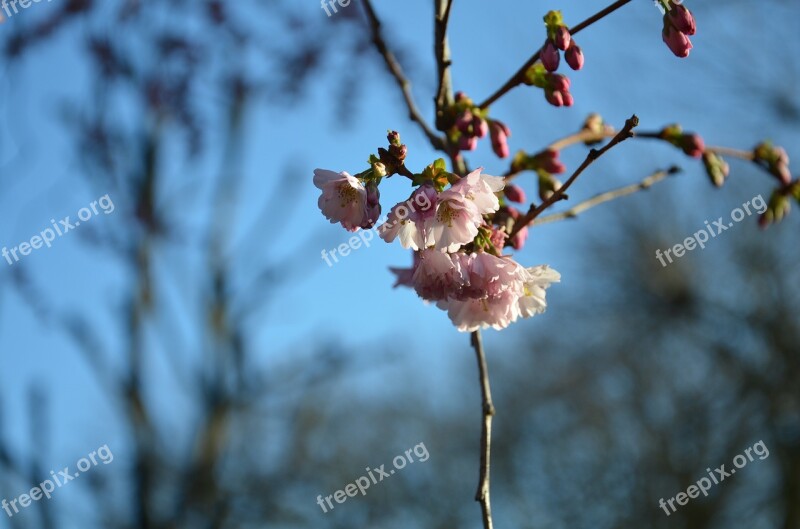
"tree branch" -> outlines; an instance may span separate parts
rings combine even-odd
[[[654,173],[644,179],[640,182],[601,193],[585,201],[580,203],[568,210],[561,212],[538,218],[531,223],[535,226],[577,217],[581,213],[601,204],[648,189],[657,183],[674,174],[681,172],[680,168],[675,165],[665,170],[661,170]]]
[[[616,136],[608,143],[600,149],[591,149],[584,161],[561,187],[553,193],[550,197],[537,207],[532,204],[525,216],[516,221],[508,238],[514,237],[520,230],[526,227],[544,211],[556,202],[567,198],[565,193],[580,175],[593,163],[609,150],[620,143],[634,136],[633,129],[638,125],[639,121],[638,116],[634,115],[627,120],[624,126]]]
[[[369,22],[373,43],[383,58],[388,69],[400,88],[409,112],[410,119],[418,124],[434,148],[438,150],[445,150],[445,141],[427,123],[415,103],[411,89],[411,83],[404,73],[397,59],[387,46],[382,33],[382,25],[375,12],[370,0],[362,0]]]
[[[492,402],[490,385],[487,365],[480,330],[471,333],[471,343],[477,355],[482,397],[482,427],[479,481],[475,499],[481,506],[484,529],[492,529],[493,525],[491,513],[490,498],[490,471],[491,437],[492,419],[495,413],[495,409]]]
[[[480,108],[484,109],[488,107],[509,91],[523,82],[527,70],[536,63],[539,59],[542,48],[540,47],[522,67],[501,87],[481,104]],[[569,29],[570,33],[574,35],[617,10],[618,9],[631,2],[631,0],[618,0],[609,6]]]

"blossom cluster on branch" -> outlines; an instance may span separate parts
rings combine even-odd
[[[408,149],[397,132],[389,131],[387,147],[370,156],[367,169],[357,174],[316,169],[313,182],[322,192],[318,203],[325,217],[351,231],[373,228],[381,215],[379,184],[397,174],[409,179],[414,188],[408,199],[390,208],[387,221],[378,227],[379,236],[387,242],[399,241],[402,246],[414,252],[413,267],[392,269],[399,285],[412,287],[422,299],[446,311],[460,332],[490,327],[502,329],[518,319],[538,314],[546,309],[545,288],[561,279],[558,273],[545,265],[526,269],[503,251],[522,249],[536,216],[567,197],[566,190],[598,156],[628,138],[657,139],[678,148],[689,157],[700,159],[714,187],[722,186],[731,172],[726,156],[756,163],[778,181],[765,212],[758,218],[762,227],[781,220],[788,214],[792,198],[800,202],[800,180],[792,180],[786,150],[765,141],[749,151],[707,146],[702,137],[675,124],[652,132],[633,131],[639,120],[634,116],[619,133],[597,114],[590,114],[579,131],[536,152],[517,151],[504,176],[489,176],[480,169],[469,171],[462,153],[476,149],[480,139],[489,138],[494,152],[501,159],[510,157],[511,127],[491,115],[489,105],[518,85],[542,88],[546,101],[557,107],[573,105],[570,78],[558,72],[562,53],[568,66],[576,72],[584,66],[583,50],[577,45],[575,34],[631,1],[620,0],[572,28],[567,26],[560,11],[549,11],[544,17],[546,41],[530,60],[491,97],[479,105],[462,91],[437,100],[436,127],[442,134],[440,138],[419,115],[408,90],[408,82],[379,34],[380,24],[370,2],[366,2],[377,45],[406,97],[413,120],[418,123],[436,148],[442,150],[453,164],[449,172],[444,159],[438,159],[416,174],[404,165]],[[663,8],[663,40],[676,57],[687,58],[692,47],[689,37],[697,33],[696,19],[686,6],[672,0],[657,0]],[[563,184],[557,177],[568,171],[560,156],[562,150],[573,145],[603,145],[599,150],[592,149],[586,159]],[[524,172],[535,172],[539,203],[531,203],[525,213],[513,205],[528,202],[526,190],[510,181]]]

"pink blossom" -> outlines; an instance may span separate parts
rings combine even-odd
[[[521,273],[524,269],[510,257],[498,257],[485,252],[469,255],[467,263],[469,282],[461,294],[460,299],[490,298],[496,296],[509,289],[521,289],[521,285],[517,284]]]
[[[546,265],[538,266],[525,269],[521,274],[521,280],[523,284],[523,293],[519,299],[519,309],[522,317],[530,317],[536,314],[540,314],[544,312],[546,308],[545,290],[553,283],[560,282],[560,274],[556,271]]]
[[[449,254],[433,249],[426,249],[419,253],[419,262],[412,276],[413,287],[419,296],[428,301],[436,301],[458,296],[461,289],[467,280],[467,272],[462,265],[462,261],[459,256],[464,254]]]
[[[452,252],[457,251],[460,247],[473,241],[478,233],[478,228],[483,222],[482,216],[474,202],[458,192],[449,189],[440,194],[435,216],[424,223],[424,237],[428,244],[433,244],[436,249]]]
[[[411,208],[408,200],[395,205],[390,212],[386,221],[378,229],[379,237],[389,244],[399,237],[400,244],[406,249],[420,250],[426,248],[424,234],[420,223],[416,222],[411,218]]]
[[[356,178],[345,172],[339,173],[321,169],[314,169],[314,185],[323,191],[318,201],[318,205],[324,216],[329,219],[331,223],[340,223],[349,231],[357,231],[364,219],[367,195],[365,186]]]
[[[470,332],[489,327],[499,330],[506,328],[519,317],[518,297],[512,291],[507,291],[493,298],[471,299],[463,301],[457,300],[438,301],[437,306],[442,309],[446,310],[451,321],[460,332]]]
[[[451,186],[445,193],[451,192],[460,194],[473,201],[476,205],[480,215],[484,215],[494,213],[499,209],[499,201],[496,194],[505,188],[505,178],[482,174],[482,167],[470,173]]]

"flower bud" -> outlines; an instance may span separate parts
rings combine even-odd
[[[473,113],[469,110],[465,110],[457,116],[455,123],[456,128],[461,132],[467,134],[473,122]]]
[[[387,138],[390,146],[391,145],[400,146],[401,144],[400,136],[398,132],[396,131],[389,131]]]
[[[526,195],[523,189],[517,185],[513,184],[510,184],[505,186],[504,190],[506,198],[511,202],[520,203],[526,203],[527,199]]]
[[[579,70],[583,67],[584,61],[584,57],[581,48],[573,41],[570,46],[566,51],[565,56],[566,61],[570,67],[574,70]]]
[[[602,136],[608,133],[613,133],[613,127],[606,124],[601,116],[596,113],[591,113],[586,119],[582,128],[583,131],[588,131],[597,136],[597,139],[593,139],[583,142],[588,146],[594,145],[602,141]]]
[[[476,149],[478,141],[478,138],[474,136],[470,136],[462,134],[458,141],[458,149],[462,151],[471,151]]]
[[[546,78],[548,84],[552,89],[563,92],[568,91],[571,85],[571,81],[567,76],[559,74],[549,74]]]
[[[571,34],[566,26],[561,26],[555,30],[554,41],[555,46],[559,49],[565,51],[570,47],[571,41]]]
[[[672,25],[679,31],[691,36],[696,33],[696,24],[694,16],[691,13],[684,5],[673,5],[673,9],[670,10],[667,15]]]
[[[664,24],[662,32],[662,38],[665,43],[673,53],[675,55],[680,58],[684,58],[688,56],[693,46],[692,45],[690,40],[686,34],[677,29],[669,22],[668,15],[665,15],[664,20]]]
[[[699,135],[690,133],[688,134],[683,134],[680,138],[678,145],[686,155],[696,158],[701,157],[705,149],[705,145],[703,139]]]
[[[545,89],[545,97],[548,102],[554,106],[559,107],[564,106],[564,101],[562,93],[548,88],[549,89]]]
[[[486,120],[478,116],[474,116],[472,123],[473,134],[479,138],[483,138],[488,134],[489,130],[489,126]]]
[[[539,169],[551,174],[560,174],[565,172],[566,168],[559,158],[559,151],[547,149],[535,155],[532,159],[532,163],[534,170]]]
[[[381,211],[380,200],[380,195],[377,183],[373,180],[366,183],[366,200],[364,208],[364,217],[362,221],[361,228],[366,229],[372,228],[379,219]]]
[[[765,228],[770,224],[780,222],[784,217],[788,215],[791,209],[791,205],[790,198],[779,189],[773,192],[766,211],[759,217],[759,226]]]
[[[704,151],[702,157],[702,159],[707,173],[713,185],[717,187],[721,187],[729,175],[729,164],[721,157],[712,151]]]
[[[376,177],[385,177],[387,174],[387,172],[385,164],[381,162],[375,162],[372,166],[373,175]]]
[[[522,249],[528,237],[528,227],[524,227],[511,238],[507,242],[510,246],[516,250]]]
[[[404,144],[398,146],[396,145],[391,145],[389,151],[400,163],[404,162],[405,158],[406,158],[408,149],[406,145]]]
[[[785,150],[779,146],[774,146],[769,142],[763,142],[754,148],[754,162],[760,165],[778,179],[784,185],[789,185],[792,179],[789,167],[789,157]]]
[[[510,129],[502,122],[493,119],[489,124],[489,131],[493,150],[498,157],[503,158],[508,157],[510,153],[507,139],[511,134]]]
[[[541,61],[544,66],[549,72],[553,72],[557,70],[560,62],[560,55],[555,43],[550,39],[547,40],[541,51],[540,56]]]
[[[540,172],[539,177],[539,198],[543,201],[548,200],[553,194],[556,191],[562,186],[561,182],[548,173]]]

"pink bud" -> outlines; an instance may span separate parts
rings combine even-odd
[[[537,166],[547,172],[553,174],[560,174],[565,172],[566,168],[559,158],[559,151],[547,149],[535,155],[534,159]]]
[[[684,134],[679,141],[680,146],[684,153],[695,158],[700,158],[705,150],[704,140],[698,134]]]
[[[546,70],[552,72],[558,69],[560,58],[560,54],[553,41],[548,38],[540,54],[540,59]]]
[[[528,228],[524,227],[508,241],[509,245],[516,250],[520,250],[524,245],[528,237]]]
[[[548,86],[554,90],[559,91],[568,91],[571,85],[571,82],[567,76],[559,74],[547,74],[545,78]]]
[[[690,40],[686,34],[676,29],[670,24],[665,15],[665,23],[662,32],[662,38],[674,55],[680,58],[684,58],[688,56],[693,46],[692,45]]]
[[[571,41],[571,36],[569,31],[566,26],[560,26],[555,33],[555,40],[554,42],[557,48],[561,50],[566,50],[569,48]]]
[[[489,131],[493,149],[496,155],[501,158],[506,158],[510,155],[507,139],[510,135],[510,131],[504,123],[499,121],[494,120],[489,123]]]
[[[696,23],[695,19],[689,10],[684,5],[674,5],[672,10],[669,11],[668,16],[673,26],[678,30],[688,35],[694,35],[696,32]]]
[[[489,127],[487,122],[482,118],[475,116],[472,123],[473,131],[474,135],[479,138],[483,138],[487,135],[489,131]]]
[[[464,151],[471,151],[476,149],[478,141],[478,138],[473,136],[462,135],[459,140],[458,145],[459,150]]]
[[[457,116],[455,124],[458,130],[463,133],[467,133],[469,130],[469,128],[473,121],[473,115],[470,110],[465,110]]]
[[[564,100],[561,92],[557,91],[553,91],[552,89],[545,89],[545,96],[548,102],[554,106],[559,107],[564,106]]]
[[[565,53],[565,57],[566,61],[570,67],[574,70],[579,70],[583,67],[584,61],[584,56],[580,47],[573,41],[570,46]]]
[[[517,185],[513,184],[509,184],[504,189],[505,195],[508,200],[512,202],[519,203],[526,203],[527,201],[526,195],[523,189]]]
[[[564,105],[564,106],[569,107],[573,106],[574,100],[572,94],[569,92],[563,92],[562,94]]]

